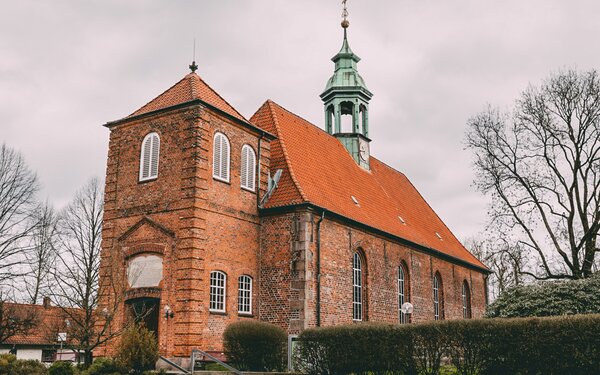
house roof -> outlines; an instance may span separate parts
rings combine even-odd
[[[178,82],[154,99],[128,116],[128,118],[170,107],[195,100],[200,100],[244,122],[249,122],[239,112],[224,99],[194,72],[188,74]]]
[[[47,306],[31,304],[24,304],[4,302],[4,312],[9,311],[14,314],[27,314],[33,312],[36,322],[33,328],[26,334],[18,334],[11,337],[1,344],[5,345],[53,345],[57,344],[57,333],[66,326],[65,319],[67,315],[61,307],[53,306]]]
[[[463,246],[415,188],[405,175],[371,156],[370,161],[370,171],[361,168],[337,139],[311,123],[285,109],[272,101],[267,100],[249,121],[275,135],[277,139],[271,142],[271,171],[283,168],[283,174],[276,189],[266,204],[265,208],[282,207],[304,203],[309,203],[344,217],[416,244],[442,253],[479,268],[488,269]]]

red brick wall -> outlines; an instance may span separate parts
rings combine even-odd
[[[244,273],[254,278],[253,303],[256,312],[258,270],[259,224],[256,200],[257,194],[240,188],[240,158],[242,145],[248,143],[258,153],[259,135],[238,124],[201,106],[195,106],[116,125],[111,130],[107,168],[103,237],[102,282],[106,282],[110,275],[118,275],[124,281],[128,255],[134,252],[163,250],[163,279],[158,292],[160,296],[159,347],[162,355],[184,357],[195,347],[207,350],[221,350],[221,332],[229,322],[244,318],[237,314],[237,278]],[[141,140],[151,131],[156,131],[161,137],[159,173],[157,180],[145,182],[138,181]],[[217,130],[227,135],[230,141],[231,163],[229,184],[212,179],[212,151],[213,135]],[[227,298],[226,313],[222,315],[209,313],[209,275],[211,270],[221,270],[227,273]],[[269,142],[263,138],[261,142],[261,194],[264,194],[269,163]],[[114,341],[97,351],[97,355],[108,354],[114,349]],[[174,312],[174,318],[166,320],[162,312],[167,303]],[[123,325],[123,314],[119,313],[114,322],[116,330]],[[100,304],[109,305],[109,297],[107,293]]]
[[[221,335],[229,323],[242,319],[259,319],[280,325],[290,333],[299,333],[303,328],[316,326],[316,245],[318,217],[308,208],[295,212],[258,216],[256,193],[240,189],[240,156],[242,145],[249,144],[258,152],[259,135],[234,122],[199,105],[122,123],[111,128],[107,169],[101,278],[103,284],[116,279],[127,296],[160,296],[159,347],[162,355],[173,357],[188,357],[192,348],[222,350]],[[450,319],[462,317],[461,290],[463,279],[471,286],[473,317],[482,316],[485,307],[484,282],[482,274],[431,256],[416,249],[364,231],[326,217],[321,226],[321,325],[352,323],[352,254],[360,247],[366,257],[365,320],[398,323],[397,268],[403,260],[408,268],[411,301],[415,307],[412,322],[433,320],[432,279],[434,272],[440,272],[443,282],[445,316]],[[159,289],[127,291],[125,271],[129,256],[148,251],[163,254],[163,278]],[[139,183],[138,178],[141,141],[152,130],[161,136],[159,175],[157,180]],[[230,142],[231,158],[230,183],[212,179],[212,152],[213,136],[216,131],[226,134]],[[225,314],[209,312],[209,274],[216,269],[227,274],[226,309]],[[253,315],[240,317],[237,306],[238,277],[245,274],[253,278]],[[262,139],[261,144],[260,196],[264,196],[269,165],[269,141]],[[167,303],[175,313],[173,319],[166,319],[162,312]],[[109,354],[115,347],[113,342],[97,351],[97,355]],[[124,321],[122,309],[114,321],[114,329],[122,327]],[[106,291],[100,304],[106,306],[114,297]]]

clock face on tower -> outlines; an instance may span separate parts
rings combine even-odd
[[[363,141],[365,140],[360,140],[359,143],[359,156],[362,161],[368,161],[369,155],[369,151],[367,142]]]

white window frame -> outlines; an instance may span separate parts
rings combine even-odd
[[[409,316],[401,311],[402,306],[405,302],[409,302],[409,296],[407,296],[406,288],[407,278],[407,272],[404,266],[401,264],[398,268],[398,278],[397,282],[398,292],[398,304],[399,320],[401,324],[409,323]]]
[[[214,312],[226,312],[226,288],[227,276],[224,272],[220,271],[210,271],[210,288],[209,307],[209,311]]]
[[[241,275],[238,279],[238,314],[252,315],[252,298],[253,280],[251,276],[247,275]]]
[[[229,140],[226,135],[220,132],[215,132],[213,139],[213,178],[217,180],[229,183],[230,181],[230,153],[231,149]],[[226,150],[223,150],[224,146],[226,146]],[[222,164],[225,160],[225,165]]]
[[[440,290],[443,284],[440,279],[442,277],[437,273],[435,273],[433,281],[433,291],[434,313],[434,320],[442,320],[443,318],[442,305],[443,307],[443,289],[440,296]]]
[[[255,193],[256,179],[256,155],[254,149],[250,145],[246,144],[242,146],[241,157],[240,180],[241,188]]]
[[[139,181],[146,181],[158,178],[158,171],[160,156],[160,136],[155,132],[151,132],[145,136],[141,144],[140,156]],[[154,153],[156,149],[156,157],[154,161],[152,157]],[[147,172],[147,176],[143,175]],[[147,143],[149,147],[146,147]]]
[[[353,266],[353,321],[363,321],[363,283],[362,260],[360,254],[356,251],[353,256],[353,260],[352,264]]]
[[[466,319],[471,319],[472,317],[471,306],[471,300],[470,302],[471,297],[470,288],[466,280],[464,280],[462,286],[462,298],[463,314],[463,318]]]

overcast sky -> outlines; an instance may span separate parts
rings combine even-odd
[[[69,201],[77,189],[93,176],[104,177],[109,131],[101,125],[130,114],[187,74],[195,37],[198,74],[248,119],[269,98],[322,128],[324,115],[319,95],[333,71],[332,56],[340,49],[343,34],[340,26],[341,0],[292,0],[46,1],[1,1],[0,20],[0,140],[21,152],[44,186],[40,196],[60,207]],[[487,200],[472,187],[474,175],[469,152],[462,149],[467,119],[491,104],[507,110],[528,83],[536,84],[551,73],[568,66],[586,70],[600,67],[600,1],[592,0],[370,0],[348,0],[350,47],[360,56],[359,71],[374,94],[370,107],[371,154],[406,174],[455,234],[461,239],[478,234],[485,226]]]

